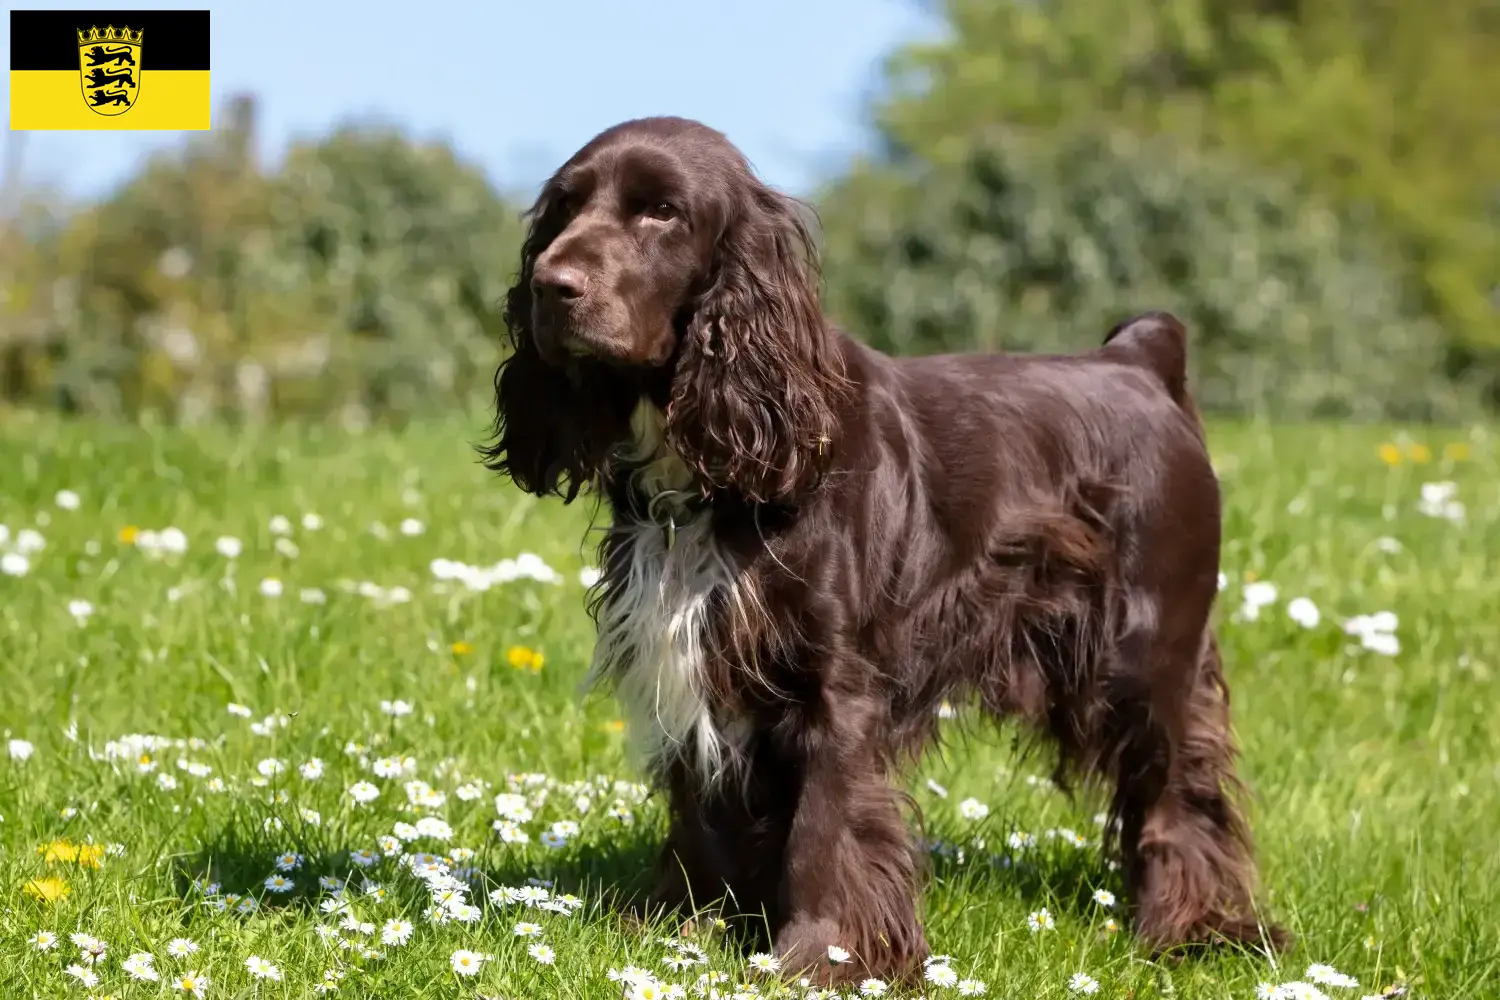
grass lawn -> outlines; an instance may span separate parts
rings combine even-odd
[[[481,469],[471,451],[481,420],[352,437],[325,430],[149,431],[5,415],[0,435],[0,751],[0,997],[178,997],[190,972],[206,997],[304,997],[329,986],[345,997],[771,996],[779,986],[725,944],[712,919],[639,928],[622,919],[611,900],[647,884],[665,816],[626,760],[617,710],[607,697],[578,695],[593,639],[583,608],[588,510],[525,498]],[[1047,783],[1048,760],[1013,755],[1013,732],[981,730],[932,755],[908,782],[922,809],[934,860],[924,906],[931,945],[948,958],[925,995],[1017,997],[1254,998],[1259,984],[1323,981],[1282,995],[1360,998],[1403,983],[1410,998],[1500,997],[1500,583],[1500,444],[1493,432],[1213,426],[1228,507],[1220,620],[1268,908],[1299,940],[1276,964],[1246,952],[1154,963],[1131,943],[1116,873],[1099,853],[1098,800],[1070,800]]]

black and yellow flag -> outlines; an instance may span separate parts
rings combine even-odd
[[[209,11],[14,11],[10,11],[10,126],[12,130],[202,130],[210,127],[210,66]]]

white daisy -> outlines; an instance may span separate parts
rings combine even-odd
[[[122,962],[122,969],[133,978],[142,981],[158,981],[160,977],[153,966],[154,958],[150,953],[133,953]]]
[[[203,996],[210,984],[209,977],[195,970],[175,978],[172,982],[174,988],[186,994],[193,996]]]
[[[947,963],[935,962],[927,966],[924,975],[927,980],[937,986],[950,987],[956,984],[958,980],[958,976]]]
[[[245,959],[244,965],[251,976],[256,978],[277,981],[281,980],[282,976],[280,969],[268,960],[258,956],[253,955]]]
[[[1028,928],[1034,932],[1048,931],[1055,929],[1055,920],[1048,909],[1043,908],[1030,914],[1027,919]]]
[[[1097,992],[1099,988],[1099,982],[1092,977],[1083,973],[1076,973],[1070,979],[1068,985],[1069,990],[1075,993],[1090,995]]]
[[[472,976],[477,975],[483,962],[486,960],[487,956],[470,950],[461,949],[453,952],[450,958],[451,967],[455,974],[462,976]]]

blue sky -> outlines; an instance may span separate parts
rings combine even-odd
[[[901,42],[937,30],[915,0],[498,0],[483,2],[367,0],[243,0],[211,7],[214,106],[229,93],[251,90],[260,96],[261,153],[274,161],[291,138],[316,134],[347,118],[375,118],[400,124],[421,136],[446,138],[505,189],[528,194],[572,151],[603,128],[627,118],[664,112],[698,118],[728,133],[769,182],[799,194],[835,170],[869,138],[863,111],[882,57]],[[23,175],[79,198],[101,194],[129,174],[149,151],[177,141],[173,133],[32,132],[25,138]],[[27,8],[91,8],[87,0],[55,3],[21,0]],[[204,3],[143,0],[139,7],[201,9]],[[0,23],[8,51],[8,19]]]

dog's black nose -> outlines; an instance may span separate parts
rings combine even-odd
[[[569,302],[582,297],[587,287],[587,276],[582,270],[565,265],[538,267],[534,272],[531,283],[533,293],[539,297]]]

